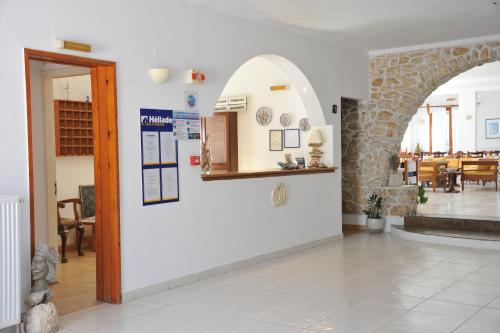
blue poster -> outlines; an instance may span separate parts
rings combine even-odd
[[[173,114],[172,110],[147,109],[140,109],[141,143],[142,183],[143,205],[148,205],[179,201],[178,149],[177,142],[174,135],[173,128]]]

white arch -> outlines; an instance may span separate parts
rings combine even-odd
[[[324,114],[317,96],[310,82],[301,70],[289,60],[281,56],[270,54],[255,56],[242,64],[233,74],[226,83],[226,87],[243,67],[256,58],[264,59],[274,64],[283,71],[284,76],[288,78],[288,84],[290,85],[290,89],[295,89],[299,95],[311,125],[318,126],[326,125]]]

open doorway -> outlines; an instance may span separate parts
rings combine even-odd
[[[115,64],[111,62],[25,49],[29,154],[31,247],[33,252],[37,243],[45,243],[59,249],[58,283],[51,287],[55,292],[54,302],[61,314],[77,311],[94,305],[100,301],[119,303],[121,299],[118,186],[117,128],[116,123],[116,93]]]
[[[60,314],[81,310],[96,304],[96,268],[95,245],[95,201],[92,110],[92,92],[90,68],[62,65],[34,60],[30,60],[30,72],[33,146],[35,213],[35,244],[48,244],[57,249],[60,256],[60,263],[57,267],[57,282],[51,288],[55,293],[54,302]]]
[[[401,145],[401,156],[405,166],[408,183],[417,183],[426,187],[429,199],[427,203],[419,207],[419,212],[425,214],[437,214],[449,216],[488,218],[495,221],[500,220],[500,194],[498,190],[500,151],[500,62],[494,62],[473,68],[455,77],[435,90],[424,102],[410,122]]]

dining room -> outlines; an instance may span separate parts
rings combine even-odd
[[[419,206],[419,213],[424,214],[458,215],[463,216],[481,216],[500,220],[500,196],[498,191],[500,150],[500,62],[495,62],[474,68],[454,78],[438,88],[423,102],[409,124],[401,145],[400,160],[406,184],[416,184],[421,185],[428,199],[427,203]]]

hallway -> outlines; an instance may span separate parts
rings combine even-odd
[[[89,311],[63,317],[61,321],[62,332],[166,332],[185,333],[208,332],[219,333],[223,332],[308,333],[331,332],[500,332],[500,252],[440,246],[404,241],[388,234],[370,236],[364,233],[358,233],[321,247],[217,277],[155,294],[121,305],[101,305]]]

